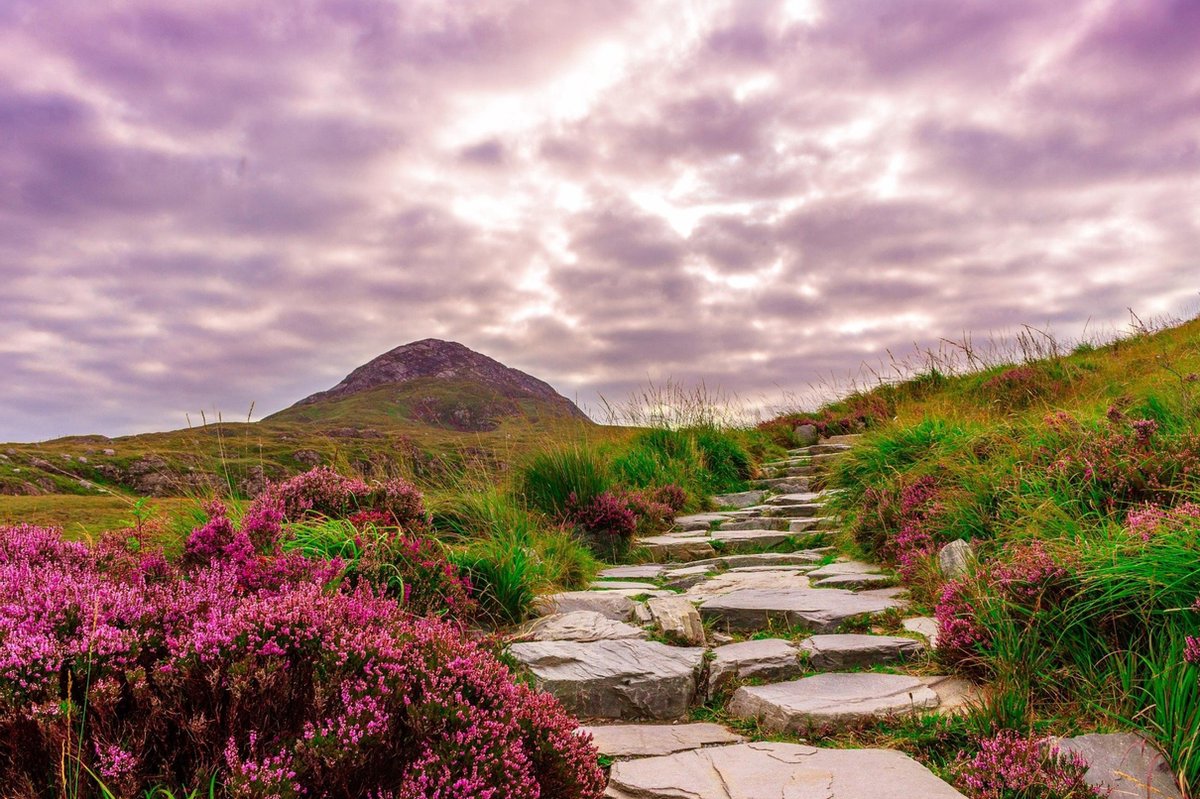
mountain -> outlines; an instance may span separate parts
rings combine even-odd
[[[496,429],[505,418],[589,420],[573,402],[556,392],[549,384],[455,342],[426,339],[400,346],[355,369],[334,387],[303,399],[264,421],[376,424],[406,420],[458,431],[486,431]]]

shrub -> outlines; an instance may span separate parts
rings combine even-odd
[[[568,519],[579,528],[594,554],[611,562],[619,560],[628,550],[637,529],[638,518],[625,497],[611,492],[603,492],[584,502],[573,495],[569,498]]]
[[[596,449],[581,445],[553,449],[541,452],[532,457],[518,475],[518,490],[529,506],[557,520],[565,520],[572,505],[587,505],[597,496],[611,489],[614,483],[606,461]]]
[[[369,484],[362,480],[341,475],[329,467],[321,466],[279,483],[271,483],[249,508],[246,515],[278,514],[284,522],[297,522],[320,516],[336,519],[345,519],[364,512],[371,513],[373,518],[404,529],[422,529],[428,524],[428,518],[420,491],[404,480],[395,479]]]
[[[973,799],[1103,799],[1109,793],[1088,785],[1084,778],[1087,768],[1086,762],[1076,753],[1064,754],[1043,740],[1024,736],[1012,730],[1003,730],[978,742],[978,752],[970,757],[963,756],[954,769],[956,784]]]
[[[506,668],[451,624],[413,616],[369,586],[333,588],[324,582],[322,561],[305,571],[289,563],[280,580],[249,584],[218,558],[187,571],[170,568],[149,553],[102,556],[85,546],[63,542],[55,530],[0,527],[0,589],[9,600],[0,609],[0,784],[15,798],[99,795],[82,771],[96,773],[118,795],[135,795],[156,786],[174,791],[213,782],[225,797],[475,796],[484,797],[599,797],[604,786],[595,751],[553,699],[515,683]]]

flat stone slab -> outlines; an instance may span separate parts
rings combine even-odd
[[[864,574],[881,574],[881,569],[878,565],[852,560],[832,562],[812,572],[811,575],[814,579],[818,579],[840,575],[853,574],[859,575]]]
[[[732,631],[749,632],[764,629],[773,623],[801,627],[818,632],[832,632],[843,622],[858,615],[879,613],[891,608],[902,607],[904,603],[895,599],[881,597],[865,596],[841,589],[769,589],[749,588],[728,593],[708,599],[700,607],[702,618],[715,620],[719,627]]]
[[[819,588],[844,588],[850,590],[856,590],[889,585],[896,581],[891,575],[871,573],[867,574],[836,574],[816,580],[812,586]]]
[[[760,490],[742,492],[725,494],[720,494],[713,496],[713,501],[717,506],[739,509],[754,505],[762,501],[767,492]]]
[[[635,546],[645,548],[650,557],[656,561],[690,561],[713,557],[716,553],[707,537],[690,539],[667,536],[652,536],[637,540]]]
[[[739,530],[749,530],[760,529],[784,531],[788,530],[791,521],[786,519],[759,517],[752,517],[747,519],[724,522],[719,527],[720,532]]]
[[[691,601],[700,602],[719,596],[749,589],[758,589],[762,590],[781,589],[788,590],[809,588],[807,578],[799,571],[793,568],[777,568],[768,570],[750,571],[729,571],[709,578],[687,590],[684,595]]]
[[[917,633],[923,636],[929,641],[930,647],[936,649],[938,637],[938,624],[935,618],[928,617],[913,617],[902,621],[903,628],[911,632]]]
[[[1127,733],[1108,734],[1089,734],[1067,739],[1051,739],[1051,743],[1064,752],[1080,754],[1089,765],[1085,778],[1088,784],[1098,787],[1111,789],[1110,799],[1130,799],[1152,797],[1156,799],[1183,799],[1171,770],[1161,754],[1150,744],[1139,736]]]
[[[634,580],[650,580],[659,579],[667,569],[666,565],[657,564],[643,564],[641,565],[633,565],[619,566],[607,568],[599,572],[598,578],[603,579]]]
[[[643,639],[648,637],[648,633],[644,629],[609,618],[600,613],[592,611],[576,611],[568,613],[550,615],[531,621],[519,630],[514,639],[525,641],[543,641],[560,640],[585,642],[602,640]]]
[[[782,477],[778,478],[765,478],[751,481],[751,485],[759,488],[790,493],[796,493],[808,491],[809,486],[809,482],[807,478],[801,477]]]
[[[697,693],[697,676],[703,663],[703,648],[669,646],[655,641],[621,640],[585,643],[565,641],[517,643],[509,647],[510,654],[531,672],[538,687],[554,695],[570,713],[583,718],[646,719],[668,720],[683,717]]]
[[[789,540],[791,533],[773,529],[750,529],[728,530],[721,528],[711,533],[711,540],[722,542],[727,550],[736,550],[742,548],[776,546]]]
[[[621,589],[653,591],[660,589],[657,584],[641,582],[614,580],[595,580],[588,587],[593,590],[612,590]]]
[[[823,749],[797,744],[761,742],[694,749],[665,756],[621,761],[613,764],[605,797],[609,799],[965,799],[961,794],[907,755],[895,750],[867,749]]]
[[[825,550],[802,550],[791,553],[763,553],[728,555],[697,561],[694,565],[703,565],[731,569],[747,566],[778,566],[813,565],[822,559],[825,554]]]
[[[766,681],[788,680],[799,676],[804,671],[798,649],[789,641],[781,639],[760,639],[719,646],[712,650],[713,657],[709,664],[708,692],[711,697],[735,678],[743,680],[758,679]]]
[[[792,519],[797,518],[811,518],[821,516],[826,505],[819,503],[774,506],[763,511],[763,516]]]
[[[914,660],[922,655],[926,648],[922,642],[904,637],[859,634],[831,634],[812,636],[800,643],[800,650],[808,655],[809,663],[816,669],[835,670],[853,667]]]
[[[824,496],[823,492],[798,492],[794,493],[781,494],[767,499],[764,504],[774,506],[804,505],[816,503],[821,500]]]
[[[578,731],[590,734],[600,754],[619,759],[660,756],[709,746],[742,743],[744,738],[717,724],[709,723],[692,723],[688,724],[621,724],[582,726]]]
[[[939,703],[938,694],[919,678],[906,675],[866,673],[825,673],[788,682],[759,686],[743,686],[734,693],[729,705],[729,712],[736,717],[756,720],[764,730],[773,733],[787,732],[802,733],[814,728],[842,726],[879,717],[908,714],[936,708]]]
[[[810,532],[833,529],[837,524],[837,518],[828,516],[817,516],[805,518],[787,520],[789,532],[796,533]]]
[[[634,616],[635,603],[627,597],[613,592],[573,591],[540,596],[534,600],[533,610],[540,615],[562,614],[577,611],[594,611],[610,619],[621,621],[630,621]]]

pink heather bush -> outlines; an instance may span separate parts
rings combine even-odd
[[[342,476],[329,467],[318,467],[283,482],[270,484],[251,506],[247,515],[278,514],[282,521],[300,521],[307,517],[322,516],[335,519],[348,519],[361,512],[368,512],[386,520],[388,525],[412,530],[427,527],[428,517],[421,493],[411,484],[399,478],[369,485],[361,479]]]
[[[1130,511],[1126,520],[1126,528],[1129,533],[1147,543],[1157,535],[1166,531],[1179,531],[1191,528],[1200,528],[1200,504],[1185,502],[1173,508],[1164,508],[1151,504],[1144,504]]]
[[[854,533],[856,540],[870,552],[877,553],[895,564],[904,579],[911,581],[931,559],[942,542],[932,534],[943,527],[938,519],[946,511],[946,504],[943,500],[943,489],[936,477],[927,475],[915,478],[906,478],[894,486],[868,488],[863,495],[863,510],[858,519]]]
[[[948,581],[944,586],[935,610],[935,616],[938,626],[938,652],[953,662],[967,660],[976,655],[980,646],[989,642],[989,633],[980,623],[970,584],[964,579]]]
[[[972,758],[962,757],[955,767],[956,785],[972,799],[1103,799],[1109,792],[1088,785],[1084,778],[1088,764],[1076,753],[1063,753],[1043,740],[1026,737],[1012,730],[1002,730],[995,735],[979,741],[979,750]]]
[[[606,490],[594,496],[590,502],[581,502],[574,493],[569,495],[567,505],[567,519],[584,534],[586,540],[597,556],[615,561],[626,552],[636,532],[638,519],[627,498]]]
[[[119,796],[132,796],[159,785],[178,791],[204,786],[215,774],[220,797],[476,797],[520,799],[598,797],[604,785],[594,750],[555,701],[516,683],[503,665],[449,623],[415,616],[365,583],[353,589],[331,585],[329,563],[267,553],[244,560],[238,532],[217,512],[189,548],[192,561],[186,570],[165,565],[160,553],[118,553],[61,541],[57,531],[27,526],[0,528],[0,784],[13,799],[60,797],[63,753],[67,778],[84,766],[102,777]],[[85,774],[76,795],[83,799],[99,794]]]

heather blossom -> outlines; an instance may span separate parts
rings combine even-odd
[[[1001,730],[991,737],[980,740],[978,752],[971,757],[961,756],[955,768],[957,785],[973,799],[1104,799],[1110,792],[1089,785],[1084,778],[1088,764],[1076,753],[1064,753],[1046,741],[1025,736],[1013,730]]]

